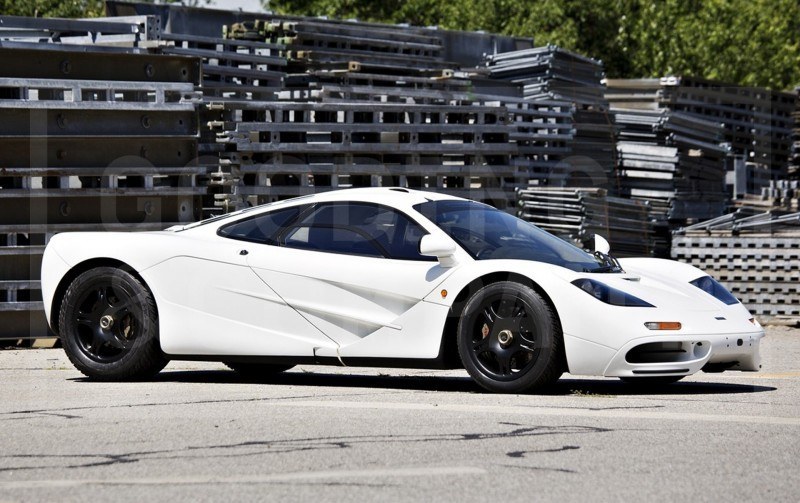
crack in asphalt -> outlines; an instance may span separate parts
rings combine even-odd
[[[194,405],[222,404],[235,403],[250,403],[291,400],[314,399],[320,397],[317,395],[293,395],[293,396],[258,398],[199,400],[194,400],[178,402],[154,402],[119,404],[115,405],[67,407],[50,409],[32,409],[0,412],[0,416],[23,415],[49,415],[63,417],[70,419],[81,419],[83,416],[68,415],[67,412],[139,407],[152,407]],[[345,398],[363,396],[374,396],[374,394],[362,393],[364,394],[348,394],[326,395],[326,397],[334,397]],[[0,417],[0,421],[19,419],[17,418],[10,418]]]
[[[518,451],[514,451],[506,453],[506,456],[513,458],[524,458],[526,454],[532,453],[536,454],[541,453],[554,453],[580,449],[580,446],[566,445],[559,448],[538,450]]]
[[[592,426],[531,426],[500,432],[466,433],[447,433],[431,435],[365,435],[322,437],[278,440],[255,440],[230,444],[215,444],[200,446],[189,446],[179,449],[170,449],[143,451],[115,454],[102,453],[86,454],[16,454],[0,455],[0,460],[17,460],[24,459],[47,460],[64,460],[66,463],[42,464],[31,466],[22,465],[0,468],[0,473],[5,472],[46,469],[74,469],[134,463],[150,459],[167,460],[175,460],[219,458],[233,458],[337,449],[349,449],[360,445],[401,443],[405,445],[439,442],[480,441],[485,440],[512,439],[557,435],[594,434],[616,431],[612,429]],[[578,447],[566,446],[557,450],[543,450],[538,452],[557,452]],[[230,449],[232,453],[216,453]],[[509,457],[524,457],[524,452],[518,456]],[[87,460],[84,462],[75,462],[75,460]]]
[[[319,395],[299,395],[282,397],[204,400],[194,400],[178,402],[155,402],[120,404],[116,405],[68,407],[51,409],[32,409],[0,412],[0,421],[15,420],[20,418],[10,418],[2,416],[28,415],[36,415],[62,417],[66,419],[80,419],[84,416],[67,414],[70,412],[139,407],[155,407],[242,403],[251,403],[310,399],[319,398]],[[665,405],[638,406],[621,406],[595,407],[538,405],[524,407],[548,409],[582,410],[593,411],[650,409],[665,408]],[[346,398],[361,396],[374,396],[374,394],[359,394],[326,395],[325,398],[333,398],[337,397]]]

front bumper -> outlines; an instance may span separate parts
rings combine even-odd
[[[765,333],[760,329],[746,333],[737,333],[702,335],[685,335],[681,334],[650,336],[631,340],[616,352],[603,372],[603,376],[616,377],[628,377],[692,375],[705,367],[716,371],[725,370],[757,371],[761,368],[759,347],[760,341]]]

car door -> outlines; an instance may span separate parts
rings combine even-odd
[[[294,356],[313,357],[318,348],[325,347],[334,352],[338,345],[289,305],[247,265],[247,250],[258,247],[275,248],[267,245],[269,237],[286,222],[296,217],[303,208],[293,207],[258,213],[220,227],[214,235],[192,241],[192,247],[174,258],[157,265],[147,272],[159,286],[157,290],[163,307],[161,317],[164,350],[171,354],[204,354],[246,356]]]
[[[408,216],[390,207],[369,203],[335,202],[316,204],[280,232],[274,245],[248,247],[248,263],[259,277],[313,325],[339,344],[339,349],[328,356],[349,357],[385,357],[432,358],[438,353],[442,324],[447,314],[446,308],[421,301],[453,271],[442,267],[436,260],[419,254],[419,240],[427,232]],[[327,356],[323,347],[319,356]]]

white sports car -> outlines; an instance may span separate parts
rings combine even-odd
[[[646,258],[615,260],[603,250],[590,254],[520,219],[480,203],[439,194],[396,188],[372,188],[335,191],[264,205],[159,232],[129,233],[62,233],[52,238],[43,257],[42,286],[46,314],[73,364],[88,377],[109,380],[140,379],[156,374],[170,359],[220,361],[243,374],[260,375],[285,370],[296,364],[430,368],[464,368],[479,385],[494,392],[520,392],[552,384],[565,371],[578,375],[615,376],[631,382],[671,382],[699,371],[758,370],[762,328],[742,304],[714,279],[692,266],[672,261]]]

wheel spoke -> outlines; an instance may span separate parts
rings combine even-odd
[[[96,292],[98,297],[96,306],[94,310],[101,310],[103,311],[109,307],[112,307],[109,298],[109,287],[105,286],[100,286]]]
[[[512,374],[511,367],[511,358],[514,352],[510,351],[501,351],[496,354],[496,356],[500,374],[506,376]]]
[[[75,319],[75,322],[80,325],[91,327],[96,323],[91,319],[91,315],[82,311],[79,311]]]
[[[473,346],[473,350],[476,354],[480,354],[482,353],[488,349],[489,337],[485,337],[476,342]]]
[[[483,311],[483,315],[489,323],[493,324],[497,318],[497,314],[495,310],[494,311],[494,306],[490,304]]]
[[[518,332],[518,336],[520,340],[520,344],[532,346],[536,346],[537,344],[536,336],[533,332],[525,330],[526,329],[522,329]]]
[[[144,295],[141,293],[131,297],[128,297],[123,301],[119,299],[111,306],[113,310],[112,311],[116,318],[122,318],[126,314],[131,312],[130,308],[138,303],[144,299]]]
[[[108,338],[108,342],[110,346],[120,349],[126,349],[128,341],[122,337],[117,333],[111,333]]]
[[[101,348],[106,341],[98,333],[94,333],[91,342],[89,346],[89,350],[93,355],[98,356]]]

